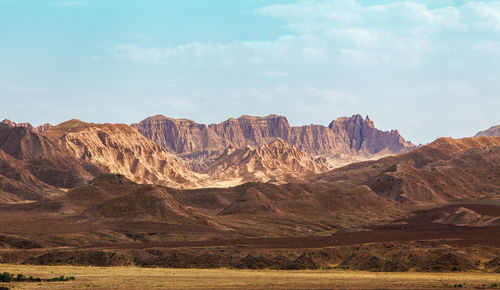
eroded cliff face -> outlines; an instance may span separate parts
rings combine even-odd
[[[100,167],[106,172],[122,174],[133,181],[140,183],[151,183],[174,187],[198,187],[199,178],[195,173],[188,169],[180,159],[145,137],[134,129],[125,124],[88,124],[74,119],[54,127],[44,132],[45,135],[65,148],[74,156]]]
[[[248,145],[238,148],[231,146],[225,149],[219,157],[212,161],[203,172],[211,176],[213,179],[222,180],[233,178],[240,178],[242,182],[248,182],[252,181],[261,182],[266,182],[283,183],[287,181],[293,181],[315,173],[320,173],[328,171],[326,160],[319,158],[315,159],[283,140],[278,138],[259,147]]]
[[[399,153],[416,148],[413,144],[404,140],[397,130],[388,132],[378,130],[368,117],[364,119],[359,114],[348,118],[340,118],[335,120],[327,127],[319,125],[310,125],[294,127],[290,126],[287,119],[283,116],[271,115],[264,117],[242,116],[236,119],[232,118],[218,124],[203,125],[190,120],[169,118],[159,115],[131,125],[142,134],[168,150],[178,153],[188,153],[209,150],[224,150],[227,146],[239,147],[248,145],[255,146],[261,146],[277,138],[281,138],[304,152],[315,155],[330,155],[363,152],[374,154],[386,149],[392,153]]]
[[[394,153],[400,153],[415,148],[415,146],[411,142],[405,141],[398,131],[399,130],[384,131],[378,130],[368,116],[364,120],[360,115],[356,115],[349,118],[339,118],[331,122],[328,127],[338,136],[342,136],[343,143],[348,143],[350,150],[355,152],[364,151],[374,154],[383,150],[386,149]]]

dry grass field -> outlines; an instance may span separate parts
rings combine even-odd
[[[291,288],[312,289],[316,288],[363,289],[444,289],[461,287],[467,289],[475,288],[484,289],[495,287],[500,283],[500,274],[470,273],[418,273],[414,272],[394,273],[330,270],[307,270],[293,271],[259,270],[207,269],[176,269],[154,268],[120,267],[88,267],[66,266],[37,266],[0,264],[0,272],[21,273],[27,276],[33,275],[34,277],[49,278],[62,275],[69,276],[75,276],[77,280],[61,282],[0,283],[0,287],[8,287],[12,289],[83,289],[87,288],[102,289],[157,289],[161,288],[176,289],[196,288],[201,289],[219,288],[276,289]]]

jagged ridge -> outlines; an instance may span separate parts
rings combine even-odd
[[[200,124],[190,120],[169,118],[161,115],[157,115],[131,125],[144,135],[168,150],[178,153],[194,152],[208,150],[223,150],[228,146],[240,147],[248,145],[255,146],[261,146],[277,138],[281,138],[300,149],[310,154],[317,155],[348,153],[354,153],[360,151],[366,151],[370,153],[376,153],[386,148],[393,153],[399,153],[416,148],[413,144],[404,140],[397,130],[388,132],[381,131],[375,128],[373,123],[368,117],[364,119],[359,115],[335,120],[327,127],[319,125],[312,125],[292,127],[284,116],[272,115],[264,117],[257,117],[244,115],[238,118],[231,118],[221,123],[208,125]]]

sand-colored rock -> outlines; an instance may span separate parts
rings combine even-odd
[[[288,181],[299,179],[312,174],[326,172],[328,168],[324,159],[316,159],[305,153],[283,140],[278,138],[271,142],[259,147],[255,147],[248,145],[239,148],[229,147],[202,172],[210,175],[212,179],[242,178],[242,182],[247,182],[252,181],[282,183]]]
[[[70,155],[68,151],[41,135],[24,126],[0,125],[0,200],[7,201],[38,200],[48,196],[51,192],[56,193],[59,187],[71,187],[84,183],[101,173],[98,168]]]
[[[174,187],[197,187],[198,178],[196,174],[187,168],[180,159],[145,137],[134,129],[125,124],[94,124],[82,122],[78,120],[70,120],[47,130],[43,134],[67,149],[72,155],[102,168],[105,172],[122,174],[126,177],[138,183],[151,183]]]

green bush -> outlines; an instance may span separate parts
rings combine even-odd
[[[14,280],[14,275],[7,272],[2,272],[4,273],[0,274],[0,282],[12,282],[10,281]]]

